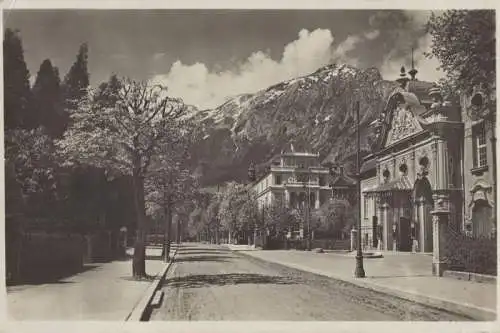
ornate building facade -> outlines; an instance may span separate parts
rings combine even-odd
[[[469,234],[475,237],[491,237],[496,235],[495,194],[496,168],[494,117],[496,112],[494,102],[477,88],[471,96],[462,96],[459,101],[445,101],[439,90],[431,83],[415,80],[416,70],[410,71],[411,78],[407,78],[403,67],[398,87],[390,95],[380,117],[373,125],[377,134],[377,141],[372,154],[366,157],[361,169],[362,231],[370,247],[383,250],[423,252],[433,252],[433,269],[437,275],[442,268],[443,235],[450,231]]]

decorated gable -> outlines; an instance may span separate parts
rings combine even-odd
[[[388,123],[389,125],[386,131],[385,142],[386,147],[422,131],[422,127],[414,113],[415,112],[420,112],[422,107],[415,96],[413,94],[405,93],[398,93],[397,96],[393,96],[397,99],[397,103],[390,103],[392,107],[392,110],[388,110],[389,119]]]

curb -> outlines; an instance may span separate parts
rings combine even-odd
[[[156,275],[153,281],[149,286],[145,294],[134,308],[125,319],[125,321],[144,321],[144,320],[156,291],[160,289],[161,284],[173,263],[173,260],[177,254],[179,247],[176,247],[171,259],[164,267],[160,273]]]
[[[407,300],[424,305],[473,318],[473,319],[483,321],[495,321],[497,317],[496,311],[465,303],[459,303],[452,301],[435,297],[431,297],[416,293],[390,288],[371,282],[367,282],[359,280],[353,280],[323,272],[319,270],[304,267],[296,264],[286,263],[265,259],[247,254],[242,252],[242,254],[256,259],[307,272],[335,279],[361,287],[379,292]]]
[[[496,284],[497,282],[497,277],[495,276],[483,275],[485,274],[472,273],[457,271],[447,270],[443,272],[443,276],[456,279],[470,281],[474,281],[478,283],[487,283]]]

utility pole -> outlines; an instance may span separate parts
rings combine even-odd
[[[218,246],[220,243],[219,226],[220,222],[218,214],[217,213],[216,219],[215,234],[216,232],[215,239],[216,237],[215,241]],[[216,200],[219,200],[219,195],[220,187],[218,183],[217,188],[217,196]]]
[[[360,131],[359,108],[359,101],[357,101],[355,107],[356,115],[356,119],[357,143],[357,152],[356,156],[357,174],[357,185],[358,207],[357,235],[357,249],[356,260],[355,277],[360,278],[365,278],[365,272],[363,266],[363,255],[361,247],[361,185],[360,162]]]
[[[310,251],[311,251],[312,244],[310,243],[312,242],[310,214],[310,184],[311,186],[310,181],[311,177],[310,176],[310,170],[308,167],[308,176],[307,199],[307,211],[306,215],[307,217],[308,233],[307,240],[308,238],[307,250]]]

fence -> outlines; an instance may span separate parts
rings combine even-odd
[[[444,251],[449,271],[450,270],[492,275],[497,275],[497,242],[495,238],[483,237],[475,237],[466,235],[450,227],[449,227],[446,234],[446,239]]]
[[[16,231],[6,230],[6,271],[8,283],[13,283],[40,279],[49,276],[63,275],[78,271],[83,268],[84,263],[108,261],[123,256],[125,252],[119,240],[118,233],[107,231],[98,232],[88,235],[57,231],[46,232],[42,231]]]
[[[265,248],[268,249],[286,249],[307,250],[307,239],[268,239]],[[325,250],[350,250],[350,240],[348,239],[343,240],[339,239],[316,239],[311,241],[311,248],[321,248]]]
[[[84,262],[85,246],[85,240],[81,235],[34,233],[15,239],[6,239],[6,243],[7,261],[6,265],[8,282],[15,281],[36,279],[64,272],[76,271],[82,268]]]

